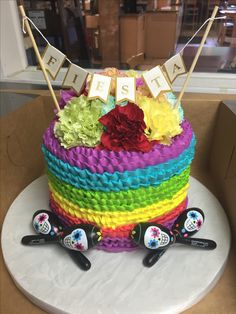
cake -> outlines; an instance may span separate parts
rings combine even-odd
[[[136,244],[132,241],[130,234],[135,225],[141,222],[153,222],[161,224],[170,229],[179,215],[187,208],[189,183],[190,167],[194,155],[195,143],[195,137],[189,122],[184,119],[183,111],[180,104],[178,109],[174,108],[175,97],[171,92],[163,93],[157,100],[152,98],[142,78],[134,72],[122,73],[114,69],[109,69],[102,73],[113,77],[122,75],[136,76],[136,91],[137,95],[135,104],[125,101],[119,104],[115,104],[114,89],[113,85],[108,101],[104,103],[98,99],[89,100],[87,96],[89,81],[79,96],[72,91],[63,92],[60,104],[62,109],[56,118],[51,122],[44,135],[42,149],[47,166],[48,181],[50,194],[50,207],[66,225],[85,223],[93,224],[102,230],[102,240],[96,248],[114,252],[130,251],[136,248]]]

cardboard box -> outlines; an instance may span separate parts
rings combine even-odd
[[[36,96],[20,107],[16,105],[17,109],[1,117],[1,161],[0,165],[1,183],[1,203],[0,220],[2,225],[4,216],[16,196],[31,182],[41,175],[44,171],[44,165],[41,151],[42,135],[54,115],[54,105],[47,91],[25,91]],[[217,196],[216,180],[212,179],[209,169],[209,165],[211,153],[215,164],[211,162],[215,175],[220,163],[225,164],[220,153],[227,150],[231,142],[227,142],[225,138],[235,139],[235,133],[231,133],[235,128],[235,117],[230,109],[221,105],[222,95],[192,94],[185,94],[183,104],[186,118],[191,122],[197,138],[197,146],[196,157],[192,165],[191,174],[203,183]],[[235,250],[232,248],[225,272],[215,288],[202,300],[190,309],[184,312],[185,314],[208,313],[220,314],[224,313],[231,314],[235,313],[236,303],[235,262]],[[16,288],[1,258],[0,282],[1,286],[1,313],[19,314],[23,313],[38,314],[45,314],[45,312],[32,303]],[[222,183],[235,178],[235,155],[233,155],[228,168],[226,178]],[[220,151],[217,147],[217,136],[222,136]],[[234,207],[236,202],[234,190],[231,197]],[[234,96],[230,95],[222,97],[230,99]],[[226,204],[225,209],[229,215],[229,208]],[[217,180],[221,180],[222,173],[221,172]],[[217,165],[215,157],[219,157]],[[235,229],[235,222],[231,225]],[[230,125],[233,127],[229,133]],[[23,93],[24,91],[17,91]]]
[[[121,63],[127,63],[127,60],[134,56],[138,55],[139,54],[144,53],[144,15],[132,14],[126,14],[128,15],[121,16],[120,19],[120,57]]]
[[[14,199],[22,190],[25,187],[44,172],[44,163],[41,151],[42,137],[44,131],[54,115],[54,107],[51,98],[42,96],[34,95],[32,100],[30,100],[13,111],[2,116],[0,120],[0,147],[1,153],[0,172],[1,176],[0,199],[0,209],[8,209]],[[10,93],[9,101],[13,98],[16,102],[21,101],[21,96],[18,94],[18,101],[14,93]],[[3,221],[6,211],[2,210],[0,212],[0,220]],[[3,97],[1,94],[1,102],[3,101]],[[13,104],[11,104],[11,108],[13,109]],[[26,98],[23,94],[22,98]]]
[[[210,165],[210,169],[212,176],[217,184],[217,193],[221,200],[223,205],[227,210],[227,212],[233,233],[234,240],[236,240],[236,101],[225,101],[220,104],[216,125],[214,132],[214,139],[211,152]]]

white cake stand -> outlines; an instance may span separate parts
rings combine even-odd
[[[220,277],[224,269],[230,247],[230,231],[225,213],[218,201],[206,188],[192,177],[190,183],[189,206],[201,207],[205,211],[206,220],[204,225],[196,236],[212,239],[217,242],[217,248],[213,251],[205,251],[177,245],[169,249],[162,257],[156,265],[149,269],[142,266],[142,260],[146,253],[142,250],[130,253],[108,253],[101,251],[91,250],[85,254],[91,260],[92,266],[88,272],[84,272],[77,267],[64,249],[56,245],[27,247],[20,244],[22,236],[34,233],[31,224],[32,214],[37,210],[43,208],[48,209],[48,197],[47,178],[43,176],[31,183],[15,200],[9,210],[5,219],[2,231],[2,247],[5,263],[13,279],[18,287],[30,300],[49,313],[90,314],[130,314],[179,313],[195,304],[209,292]]]

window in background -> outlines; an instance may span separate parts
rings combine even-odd
[[[225,20],[215,21],[212,29],[203,50],[195,71],[200,72],[219,72],[236,73],[236,1],[198,0],[173,1],[169,0],[116,0],[82,1],[76,0],[22,1],[27,13],[50,42],[64,53],[73,62],[83,67],[98,68],[113,66],[126,69],[130,67],[142,70],[149,69],[158,64],[162,64],[177,51],[181,50],[188,40],[211,14],[215,5],[220,5],[218,16],[226,16]],[[205,29],[203,28],[185,50],[183,56],[187,67],[189,67],[195,55]],[[34,54],[26,35],[25,40],[29,65],[37,65]],[[46,43],[34,29],[34,34],[41,51],[45,49]]]

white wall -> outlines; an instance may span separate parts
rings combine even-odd
[[[16,0],[0,0],[0,63],[1,77],[6,77],[23,70],[27,67],[27,60],[23,42],[22,26],[20,22]]]

